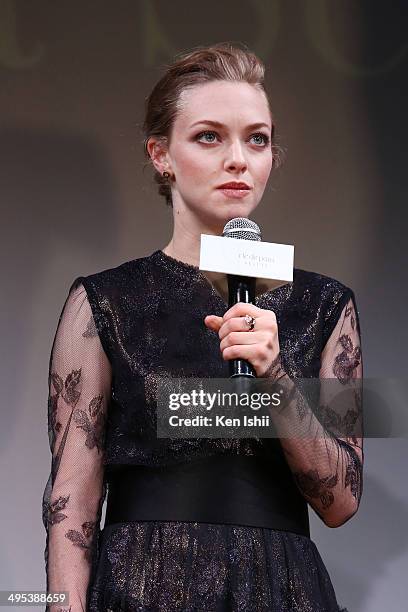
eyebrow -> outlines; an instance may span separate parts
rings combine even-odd
[[[215,127],[222,128],[226,126],[220,122],[213,120],[201,120],[194,123],[190,126],[191,128],[199,124],[206,124],[211,125]],[[271,129],[271,128],[268,124],[261,122],[257,123],[256,123],[246,126],[246,129],[258,129],[262,127],[267,127],[265,128]]]

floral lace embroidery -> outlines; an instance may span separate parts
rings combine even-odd
[[[55,501],[47,504],[47,519],[48,525],[53,525],[60,522],[66,518],[67,518],[67,515],[61,512],[66,506],[69,499],[69,495],[65,497],[61,496]]]
[[[333,492],[329,490],[336,486],[338,482],[338,475],[334,474],[326,477],[320,478],[318,470],[311,470],[305,473],[296,473],[294,474],[297,485],[305,496],[310,499],[319,499],[325,511],[334,501],[334,497]]]
[[[91,540],[95,530],[96,522],[87,521],[82,524],[82,533],[76,530],[69,530],[65,535],[68,539],[72,541],[74,545],[84,550],[84,555],[87,562],[91,563],[92,556],[91,547]]]
[[[76,409],[74,412],[74,420],[77,424],[77,426],[85,431],[87,435],[85,442],[85,444],[90,450],[96,446],[99,453],[103,450],[103,443],[105,420],[105,415],[102,410],[103,396],[99,395],[94,397],[89,404],[88,410],[90,419],[84,410]]]

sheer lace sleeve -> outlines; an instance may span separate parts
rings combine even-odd
[[[362,493],[363,453],[362,412],[362,382],[363,372],[358,315],[353,295],[346,303],[322,352],[319,378],[320,388],[317,404],[310,404],[307,396],[293,380],[281,369],[275,383],[285,399],[281,408],[272,414],[281,444],[299,490],[323,521],[330,527],[340,526],[353,516],[358,509]]]
[[[86,598],[97,541],[102,506],[106,492],[103,481],[105,424],[111,389],[111,370],[110,363],[102,347],[95,325],[87,295],[83,284],[77,279],[71,287],[60,316],[51,352],[49,367],[48,432],[52,456],[51,471],[43,496],[43,523],[46,530],[46,545],[44,553],[47,584],[47,591],[69,591],[69,606],[49,606],[45,609],[51,611],[69,610],[75,612],[86,610]]]

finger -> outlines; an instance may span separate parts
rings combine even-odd
[[[257,344],[261,343],[264,339],[263,334],[252,332],[246,332],[239,331],[235,332],[231,332],[221,341],[220,346],[221,351],[230,346],[237,345],[246,345]]]
[[[221,340],[230,333],[234,331],[244,331],[242,332],[251,331],[249,327],[245,320],[245,316],[240,316],[231,318],[223,323],[220,328],[218,333]],[[259,315],[253,318],[256,318],[254,330],[260,330],[264,328],[269,328],[269,324],[270,323],[266,324],[267,319]],[[260,309],[259,308],[258,311],[265,312]]]
[[[244,315],[248,314],[255,317],[259,317],[263,310],[253,304],[240,302],[233,306],[228,310],[226,312],[223,317],[223,321],[225,322],[232,318],[246,316]]]
[[[239,359],[243,359],[249,361],[255,368],[255,364],[257,361],[257,355],[258,347],[249,344],[247,345],[235,345],[227,347],[222,351],[222,357],[224,360]]]
[[[222,324],[222,317],[221,317],[214,315],[207,315],[204,320],[205,325],[210,329],[214,331],[218,332]]]

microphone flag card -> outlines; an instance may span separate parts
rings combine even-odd
[[[256,296],[293,281],[294,255],[294,246],[285,244],[235,238],[201,234],[200,259],[199,268],[222,298],[227,302],[228,296],[228,289],[227,274],[252,277],[256,277]]]

